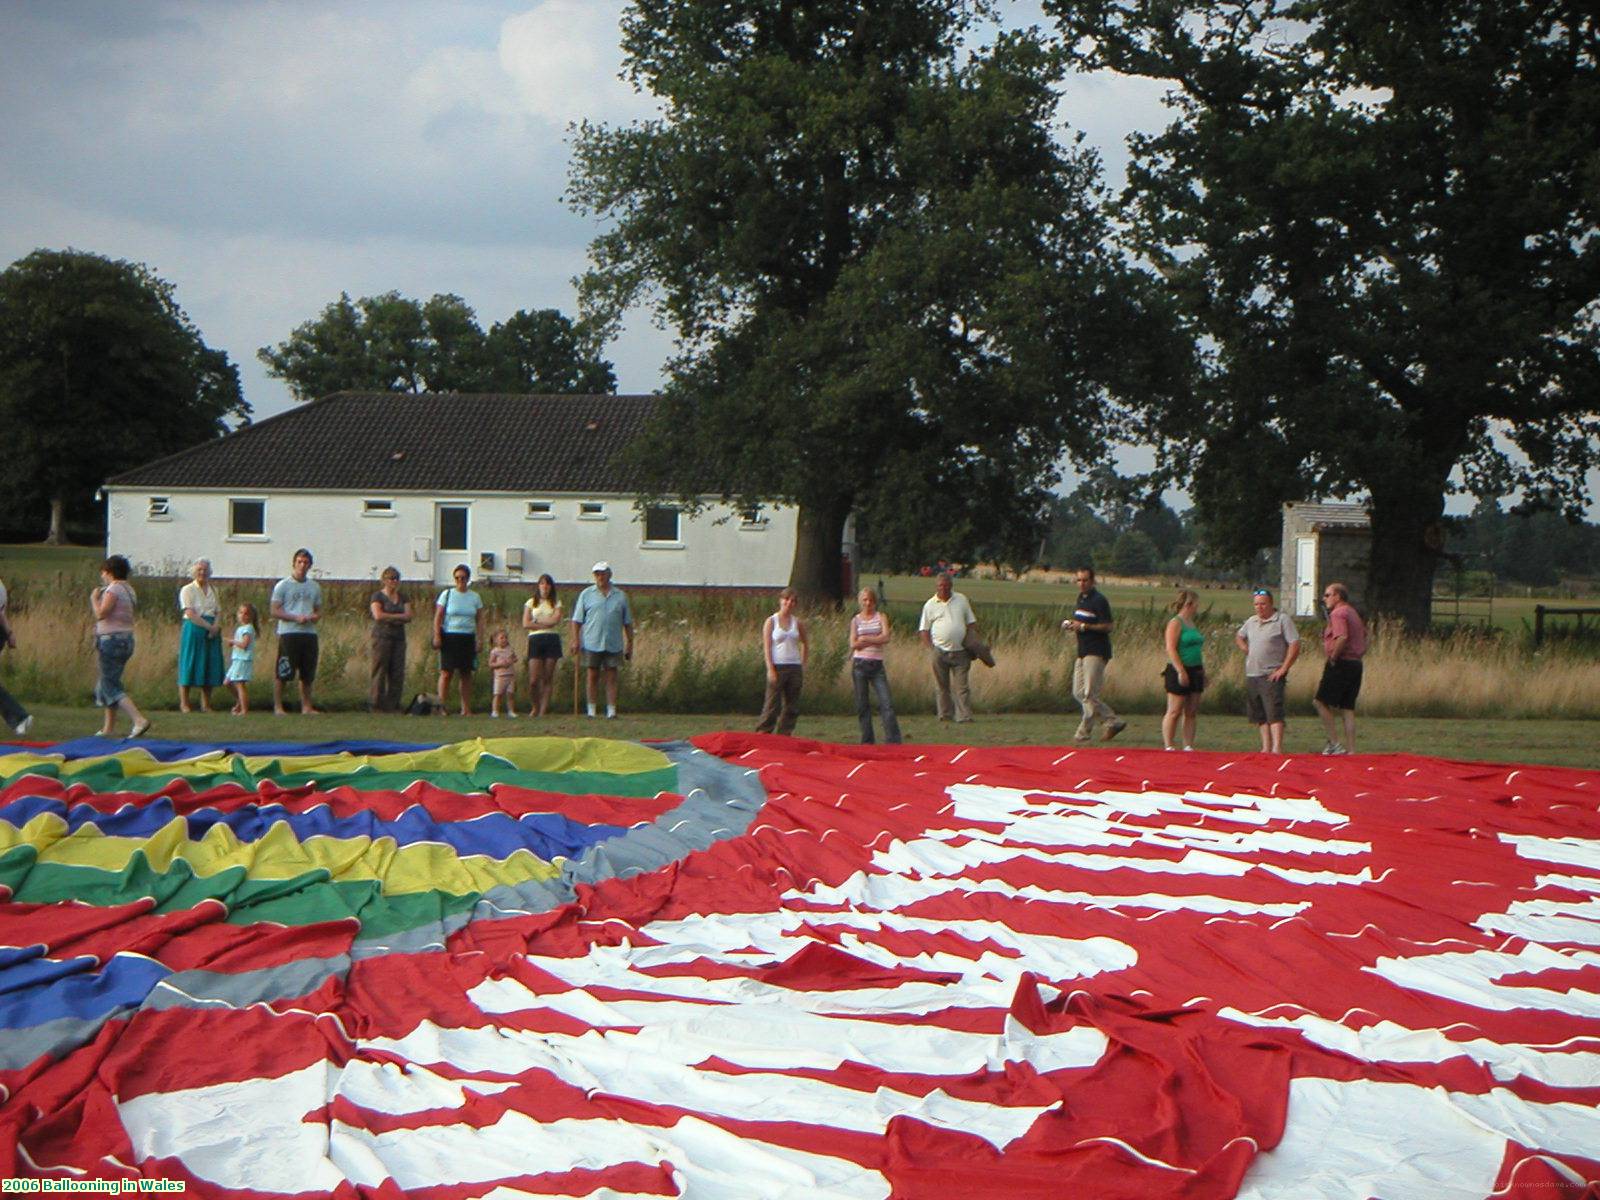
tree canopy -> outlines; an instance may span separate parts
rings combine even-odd
[[[1570,577],[1591,580],[1600,576],[1600,525],[1568,519],[1548,508],[1503,510],[1497,498],[1482,497],[1469,515],[1447,518],[1450,529],[1448,548],[1465,571],[1519,584],[1548,587]]]
[[[1189,402],[1151,406],[1142,434],[1166,446],[1166,479],[1189,482],[1208,541],[1242,556],[1276,538],[1280,501],[1367,494],[1372,510],[1371,604],[1415,629],[1427,625],[1446,494],[1460,485],[1485,495],[1521,488],[1575,514],[1583,505],[1585,471],[1600,461],[1600,24],[1596,9],[1559,0],[1439,0],[1404,5],[1351,0],[1045,0],[1082,65],[1170,81],[1174,121],[1161,133],[1136,138],[1124,213],[1129,244],[1163,270],[1205,364]]]
[[[1108,392],[1120,376],[1160,362],[1169,345],[1141,332],[1149,299],[1107,250],[1096,159],[1055,136],[1058,60],[1032,32],[975,37],[979,5],[942,0],[634,0],[623,19],[626,73],[662,102],[662,117],[619,129],[583,124],[577,133],[569,203],[611,224],[591,245],[591,269],[579,286],[587,314],[614,323],[629,305],[644,299],[680,336],[653,436],[641,442],[639,461],[660,491],[691,505],[702,495],[797,503],[800,529],[791,583],[808,597],[839,596],[839,536],[848,513],[858,509],[888,557],[956,556],[982,543],[1036,543],[1061,452],[1092,458],[1118,426]]]
[[[617,386],[611,365],[598,357],[598,345],[558,310],[521,311],[484,332],[473,309],[460,296],[439,293],[423,303],[393,291],[352,301],[347,294],[326,306],[319,316],[298,326],[285,341],[257,352],[272,376],[286,381],[296,399],[304,401],[342,390],[425,392],[610,393]]]
[[[37,250],[0,273],[0,426],[6,430],[7,453],[0,457],[0,489],[16,519],[42,524],[48,507],[51,540],[62,540],[64,519],[93,514],[95,492],[108,476],[225,433],[229,422],[247,420],[250,410],[241,393],[237,371],[224,352],[210,348],[175,300],[173,287],[142,265],[75,251]]]

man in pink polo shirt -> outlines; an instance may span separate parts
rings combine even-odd
[[[1362,618],[1350,603],[1348,588],[1338,581],[1325,586],[1323,601],[1329,613],[1323,636],[1325,667],[1314,698],[1314,705],[1324,724],[1328,740],[1323,752],[1326,756],[1352,753],[1355,748],[1355,704],[1362,682],[1362,661],[1367,645],[1367,631]],[[1343,737],[1341,742],[1335,719],[1335,711],[1342,717]]]

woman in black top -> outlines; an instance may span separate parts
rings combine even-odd
[[[373,711],[400,711],[403,699],[406,648],[405,627],[412,617],[411,606],[399,589],[399,571],[391,565],[381,573],[382,587],[371,595],[370,610],[373,621],[371,636],[371,682],[368,708]]]

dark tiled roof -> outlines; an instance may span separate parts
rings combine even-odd
[[[1298,515],[1314,529],[1321,530],[1350,529],[1365,529],[1370,527],[1370,512],[1365,504],[1303,503],[1297,506]]]
[[[579,396],[341,392],[294,408],[218,439],[109,478],[107,486],[252,489],[346,489],[366,491],[633,492],[636,481],[614,460],[640,434],[656,403],[653,395],[593,395]]]

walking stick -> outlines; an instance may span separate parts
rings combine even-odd
[[[580,683],[579,679],[580,671],[581,650],[573,654],[573,715],[576,719],[580,714],[580,706],[579,695]]]

